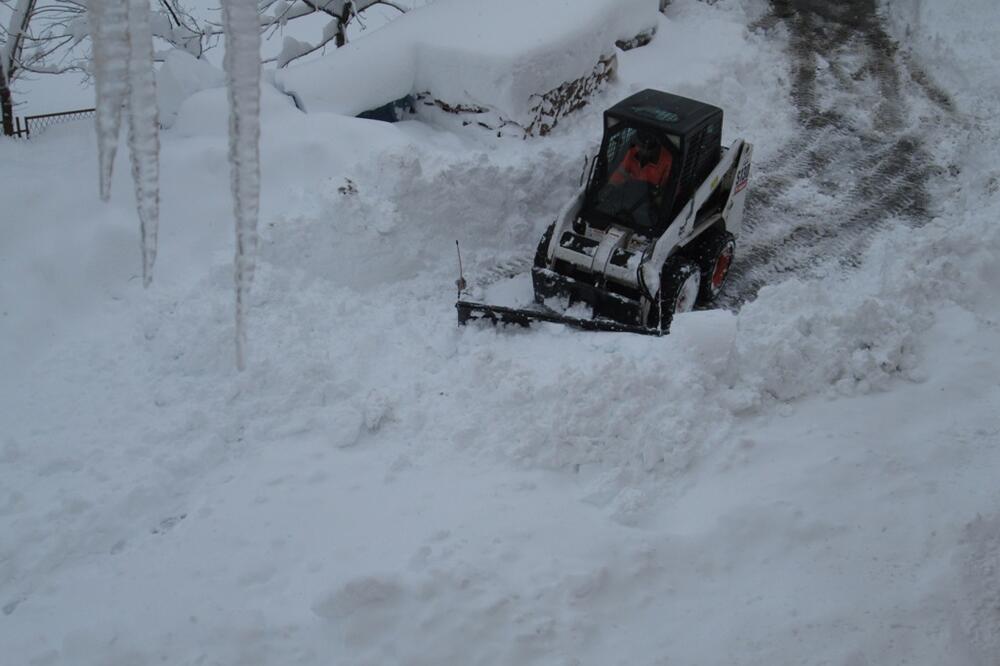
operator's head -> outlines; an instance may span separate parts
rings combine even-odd
[[[660,146],[654,134],[646,130],[643,130],[638,133],[637,138],[638,156],[641,162],[651,162],[656,161],[659,155],[659,150]]]

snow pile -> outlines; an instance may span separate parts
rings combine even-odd
[[[308,111],[329,111],[352,116],[409,95],[426,92],[452,106],[490,107],[523,126],[529,126],[536,113],[537,97],[568,83],[591,75],[601,60],[615,54],[615,42],[654,30],[657,24],[656,0],[516,0],[501,3],[442,0],[410,13],[319,60],[276,72],[275,83]]]
[[[172,127],[182,103],[194,94],[202,90],[220,87],[225,84],[224,73],[203,59],[198,59],[182,50],[172,50],[167,53],[163,63],[156,74],[156,86],[161,126],[165,128]]]
[[[742,391],[751,390],[753,404],[766,399],[789,400],[824,392],[851,395],[889,389],[895,379],[923,380],[920,362],[924,352],[919,338],[936,320],[935,313],[943,303],[955,303],[985,315],[996,304],[990,300],[983,302],[980,293],[991,294],[997,281],[992,259],[1000,249],[1000,234],[995,233],[989,217],[978,213],[937,219],[918,234],[907,228],[881,239],[867,254],[860,270],[846,278],[826,281],[790,281],[762,290],[759,298],[740,313],[733,381]],[[795,312],[791,317],[775,318],[775,311]],[[996,201],[985,204],[995,211]],[[979,288],[970,286],[985,281]]]

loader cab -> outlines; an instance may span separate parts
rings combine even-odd
[[[639,233],[652,236],[661,234],[721,159],[722,109],[704,103],[651,89],[647,89],[620,102],[605,112],[603,140],[592,170],[581,215],[589,224],[604,229],[613,224],[625,226]]]

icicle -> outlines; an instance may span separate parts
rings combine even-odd
[[[152,280],[152,271],[156,256],[159,208],[159,125],[153,63],[153,49],[149,0],[128,0],[128,20],[130,55],[128,61],[128,94],[129,128],[128,138],[137,210],[140,219],[143,285],[148,287]]]
[[[95,106],[96,132],[98,145],[100,198],[106,202],[110,197],[111,179],[121,119],[121,109],[127,92],[129,48],[128,37],[128,11],[127,0],[89,0],[88,17],[92,41],[93,69],[96,97]]]
[[[231,178],[236,230],[235,280],[236,286],[236,344],[237,366],[241,371],[245,366],[245,350],[246,344],[245,317],[250,287],[255,266],[259,201],[260,38],[257,4],[254,0],[222,0],[222,14],[226,43],[224,66],[226,72],[230,110],[229,137]]]

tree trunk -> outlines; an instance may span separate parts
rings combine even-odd
[[[335,45],[338,49],[347,43],[347,36],[346,34],[347,26],[351,19],[354,10],[352,2],[348,1],[344,5],[342,13],[337,19],[337,27],[335,41]]]
[[[12,136],[14,132],[13,106],[12,95],[4,69],[0,65],[0,115],[2,119],[3,134],[6,136]]]
[[[37,0],[18,0],[12,9],[9,26],[5,32],[6,42],[0,52],[0,113],[2,117],[3,131],[5,135],[10,136],[14,134],[13,104],[11,86],[18,71],[18,64],[30,22],[33,17]]]

